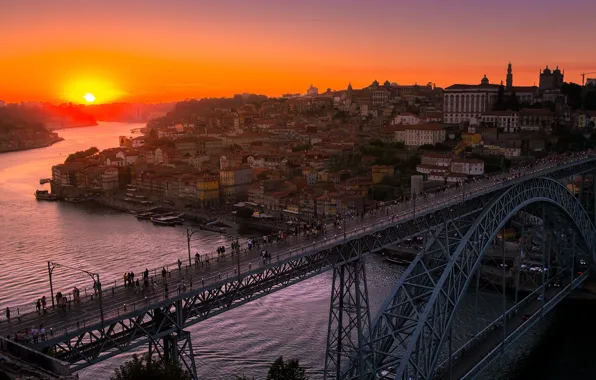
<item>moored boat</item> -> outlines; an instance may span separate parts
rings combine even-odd
[[[46,190],[38,190],[35,192],[35,196],[37,200],[42,200],[53,201],[57,200],[57,197]]]
[[[152,212],[143,212],[145,213],[140,213],[136,215],[137,219],[150,219],[155,214]]]
[[[150,219],[154,224],[166,226],[175,226],[176,222],[169,217],[151,217]]]

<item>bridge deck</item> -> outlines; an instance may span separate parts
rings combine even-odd
[[[503,327],[498,327],[487,335],[485,339],[462,354],[458,361],[452,365],[452,370],[451,374],[447,373],[438,378],[439,380],[461,379],[479,362],[499,344],[503,341]],[[522,325],[528,317],[540,312],[542,305],[542,301],[536,298],[518,310],[518,313],[506,321],[505,332],[507,337]],[[546,300],[551,299],[564,288],[550,288],[545,291]]]
[[[398,204],[390,204],[363,217],[359,216],[346,221],[346,230],[329,228],[327,235],[315,241],[300,237],[291,237],[288,241],[277,244],[269,244],[259,249],[248,250],[244,248],[240,255],[240,273],[244,274],[249,271],[267,265],[259,258],[261,249],[265,249],[272,255],[272,266],[278,260],[283,260],[339,244],[347,238],[359,236],[364,233],[370,233],[418,214],[442,209],[479,195],[493,192],[512,185],[526,178],[543,175],[560,167],[595,160],[592,158],[577,158],[563,162],[545,162],[530,168],[519,171],[520,176],[513,178],[511,174],[501,174],[486,180],[480,180],[456,189],[431,195],[424,199],[412,200]],[[13,313],[11,320],[0,320],[0,335],[5,336],[43,325],[49,337],[74,331],[99,322],[100,307],[98,297],[81,297],[81,303],[77,305],[73,304],[65,310],[49,307],[46,313],[38,314],[34,308],[29,307],[29,312],[23,313],[18,317]],[[166,280],[169,288],[169,298],[177,296],[177,281],[185,281],[189,291],[199,292],[204,287],[237,277],[236,271],[238,254],[232,257],[230,252],[218,260],[211,260],[210,264],[170,270]],[[104,286],[102,299],[104,320],[116,319],[120,316],[138,308],[146,308],[151,305],[163,302],[165,298],[161,273],[153,277],[158,285],[156,291],[139,292],[121,285],[108,288]],[[138,279],[142,280],[140,273]]]

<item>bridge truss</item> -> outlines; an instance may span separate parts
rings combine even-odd
[[[474,213],[447,219],[430,249],[426,253],[418,255],[399,280],[391,295],[382,306],[380,315],[375,319],[369,341],[364,347],[372,347],[371,351],[361,351],[359,357],[370,370],[364,376],[356,370],[364,366],[359,363],[345,363],[340,376],[331,376],[332,371],[328,371],[328,378],[357,379],[365,378],[408,379],[430,379],[435,376],[442,348],[449,339],[450,330],[455,312],[480,266],[483,254],[506,224],[519,210],[533,203],[546,203],[563,212],[574,223],[582,243],[581,252],[590,257],[594,254],[596,234],[593,223],[576,196],[560,183],[551,178],[532,178],[511,187]],[[543,220],[559,216],[551,212],[543,215]]]
[[[585,243],[584,251],[593,253],[594,235],[592,223],[575,197],[555,180],[594,170],[592,161],[554,169],[548,175],[554,179],[532,178],[509,182],[499,190],[462,198],[461,202],[438,209],[420,210],[416,215],[371,226],[360,234],[286,260],[277,260],[232,279],[226,279],[114,317],[93,325],[88,325],[38,343],[36,348],[53,353],[59,358],[70,363],[75,371],[141,345],[149,345],[156,354],[189,358],[187,368],[196,376],[190,336],[184,330],[189,326],[330,269],[334,269],[334,284],[331,302],[325,374],[327,378],[375,378],[383,370],[393,378],[406,378],[410,373],[419,378],[430,378],[439,361],[438,351],[443,344],[455,310],[479,265],[482,254],[503,224],[520,208],[534,202],[548,202],[566,211],[576,223]],[[424,253],[415,259],[383,305],[381,314],[371,322],[364,268],[363,255],[399,244],[407,238],[425,236]]]

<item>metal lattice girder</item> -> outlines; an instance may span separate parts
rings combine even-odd
[[[109,319],[103,324],[89,324],[72,330],[66,335],[52,337],[35,345],[37,349],[54,351],[62,359],[74,364],[73,369],[78,370],[92,364],[144,344],[158,340],[167,335],[240,305],[318,274],[329,269],[360,258],[362,254],[377,251],[389,246],[398,244],[407,238],[428,234],[429,245],[426,249],[424,267],[409,270],[411,283],[420,283],[418,287],[411,287],[411,292],[400,295],[407,297],[399,301],[413,310],[418,310],[427,300],[429,288],[433,287],[448,263],[455,246],[455,242],[481,210],[488,206],[495,195],[521,181],[515,179],[502,184],[500,189],[470,194],[460,204],[447,206],[439,210],[421,210],[414,216],[400,219],[388,218],[389,222],[368,224],[366,229],[343,242],[334,241],[325,246],[282,261],[276,261],[265,267],[256,268],[236,279],[223,279],[218,283],[192,290],[186,293]],[[594,171],[594,159],[553,167],[548,175],[554,178],[563,178],[575,174]],[[406,318],[391,328],[396,330],[412,317],[404,309],[396,313]],[[395,303],[389,298],[386,304]],[[452,232],[442,232],[443,227]]]
[[[363,367],[372,362],[363,360],[365,353],[371,353],[370,342],[365,338],[369,337],[371,324],[364,261],[360,259],[334,268],[326,353],[325,364],[325,379],[338,379],[342,377],[342,373],[349,364],[358,364],[359,367],[351,369],[362,376],[373,369]]]
[[[474,272],[480,264],[483,253],[506,223],[519,210],[531,203],[540,202],[549,202],[563,210],[574,222],[582,237],[589,251],[593,256],[596,237],[594,227],[582,206],[569,190],[554,180],[546,178],[533,178],[512,187],[492,201],[479,215],[469,228],[453,252],[443,251],[449,263],[439,271],[433,271],[424,256],[419,255],[409,267],[400,280],[397,287],[384,306],[380,315],[373,326],[372,342],[374,351],[375,367],[379,372],[369,374],[370,379],[381,374],[387,378],[404,379],[431,379],[441,346],[444,341],[454,312],[465,291]]]
[[[73,364],[73,370],[79,370],[97,362],[145,344],[159,340],[163,337],[186,327],[323,272],[329,269],[360,259],[363,253],[378,251],[390,245],[398,244],[405,239],[422,234],[440,231],[446,220],[468,217],[484,207],[487,202],[487,197],[478,197],[457,208],[448,208],[409,219],[378,231],[373,230],[367,235],[330,248],[281,262],[274,262],[265,268],[256,269],[240,278],[224,280],[220,283],[165,300],[157,304],[148,304],[146,309],[138,309],[114,319],[106,321],[104,329],[101,325],[88,326],[67,336],[51,338],[39,344],[39,349],[53,348],[58,357]],[[429,250],[429,258],[433,255]]]

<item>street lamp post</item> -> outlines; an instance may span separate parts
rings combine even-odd
[[[187,228],[187,240],[188,252],[189,268],[192,267],[191,255],[190,246],[190,240],[193,235],[200,231],[196,230],[190,231],[191,230]]]
[[[54,296],[53,289],[52,276],[53,270],[57,267],[62,267],[81,272],[86,274],[91,277],[94,283],[94,289],[98,292],[100,308],[100,315],[102,328],[103,330],[104,324],[103,302],[102,297],[102,290],[100,281],[99,274],[88,271],[83,269],[71,267],[66,265],[48,261],[48,269],[50,284],[51,297],[52,303],[52,307],[54,307]]]
[[[56,264],[52,263],[49,260],[48,263],[48,269],[50,288],[51,296],[52,308],[54,308],[55,307],[54,300],[53,286],[52,279],[52,274]]]

